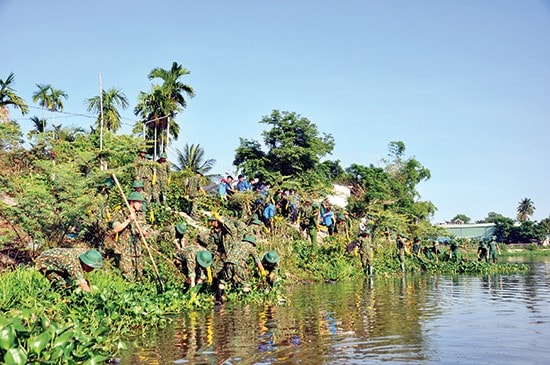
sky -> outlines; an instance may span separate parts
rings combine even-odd
[[[320,133],[332,134],[336,146],[327,159],[339,160],[344,169],[352,164],[381,166],[391,141],[403,141],[406,146],[405,157],[414,157],[431,172],[431,179],[417,185],[422,200],[432,201],[438,209],[431,222],[439,223],[464,213],[474,221],[485,218],[492,211],[514,219],[519,202],[526,197],[532,200],[536,209],[532,219],[539,220],[550,216],[550,150],[550,0],[466,0],[458,1],[426,0],[343,1],[309,0],[189,1],[183,0],[149,1],[0,0],[0,80],[14,72],[16,93],[33,106],[32,97],[39,84],[49,84],[68,93],[63,115],[55,115],[55,123],[88,129],[95,119],[88,117],[85,100],[99,94],[99,73],[104,89],[119,87],[130,101],[130,108],[121,112],[124,124],[119,133],[129,133],[136,119],[133,113],[139,91],[150,91],[149,72],[155,67],[169,68],[174,60],[191,72],[180,80],[193,88],[197,96],[187,101],[187,108],[176,117],[182,131],[168,152],[169,157],[186,144],[200,144],[208,158],[215,158],[214,174],[236,173],[232,162],[241,137],[261,141],[266,126],[258,122],[274,110],[294,112],[316,124]],[[32,128],[31,116],[42,117],[42,111],[33,107],[26,117],[12,109],[12,116],[26,132]]]

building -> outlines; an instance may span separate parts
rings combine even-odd
[[[475,239],[490,239],[494,234],[496,225],[493,223],[482,223],[478,224],[441,224],[440,227],[444,228],[449,234],[449,235],[460,238]]]

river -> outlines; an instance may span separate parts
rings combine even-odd
[[[135,339],[130,349],[121,356],[122,364],[368,364],[386,363],[444,364],[550,364],[550,258],[522,260],[533,267],[527,275],[443,276],[413,275],[400,278],[376,278],[331,284],[297,285],[288,288],[286,304],[273,306],[263,305],[233,306],[227,305],[205,313],[193,312],[175,318],[170,326]]]

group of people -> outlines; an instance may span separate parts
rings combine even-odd
[[[101,203],[98,213],[98,222],[105,234],[98,250],[88,250],[73,248],[58,248],[44,252],[36,260],[37,267],[50,280],[65,287],[72,283],[87,291],[91,290],[82,273],[103,267],[103,257],[109,257],[125,278],[130,281],[141,281],[143,277],[143,248],[149,249],[147,241],[153,239],[171,242],[175,251],[173,263],[186,276],[188,288],[193,288],[200,284],[211,284],[217,301],[222,301],[228,286],[246,293],[251,291],[253,280],[250,268],[255,267],[259,281],[273,287],[276,283],[279,257],[274,250],[260,254],[257,250],[257,244],[265,235],[273,232],[273,220],[278,215],[299,229],[314,244],[318,242],[317,232],[322,228],[330,235],[337,233],[349,239],[352,230],[345,211],[333,208],[327,198],[322,201],[302,200],[293,189],[284,189],[272,191],[269,183],[260,183],[257,178],[249,182],[240,174],[235,182],[231,175],[223,179],[216,190],[221,203],[226,205],[231,196],[249,192],[253,198],[246,212],[238,212],[232,217],[225,218],[199,210],[194,207],[190,209],[191,217],[195,218],[208,213],[208,228],[201,228],[198,235],[192,239],[186,238],[187,224],[179,221],[155,232],[146,214],[149,204],[166,204],[170,172],[166,154],[162,153],[156,163],[142,149],[134,161],[135,174],[131,193],[125,198],[128,209],[116,208],[112,210],[109,201],[109,193],[115,182],[112,178],[105,179],[100,190]],[[420,258],[437,261],[440,255],[439,242],[435,239],[430,246],[423,247],[419,236],[412,241],[400,232],[395,237],[397,254],[402,271],[405,272],[405,258],[407,254]],[[357,237],[348,247],[348,252],[357,248],[364,274],[371,276],[373,272],[372,221],[362,218],[359,224]],[[202,182],[202,175],[198,173],[187,180],[185,197],[192,205],[200,195],[206,195]],[[494,239],[488,245],[480,244],[477,259],[496,262],[497,244]],[[459,260],[458,243],[452,241],[448,257],[452,260]]]

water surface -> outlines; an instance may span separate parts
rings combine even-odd
[[[288,289],[286,305],[269,306],[265,305],[225,306],[206,313],[188,313],[174,319],[172,325],[155,333],[149,333],[135,340],[135,345],[122,356],[122,364],[365,364],[392,363],[441,364],[550,364],[550,258],[543,258],[530,263],[534,269],[525,275],[448,276],[434,276],[420,275],[389,279],[378,278],[331,284],[299,285]]]

